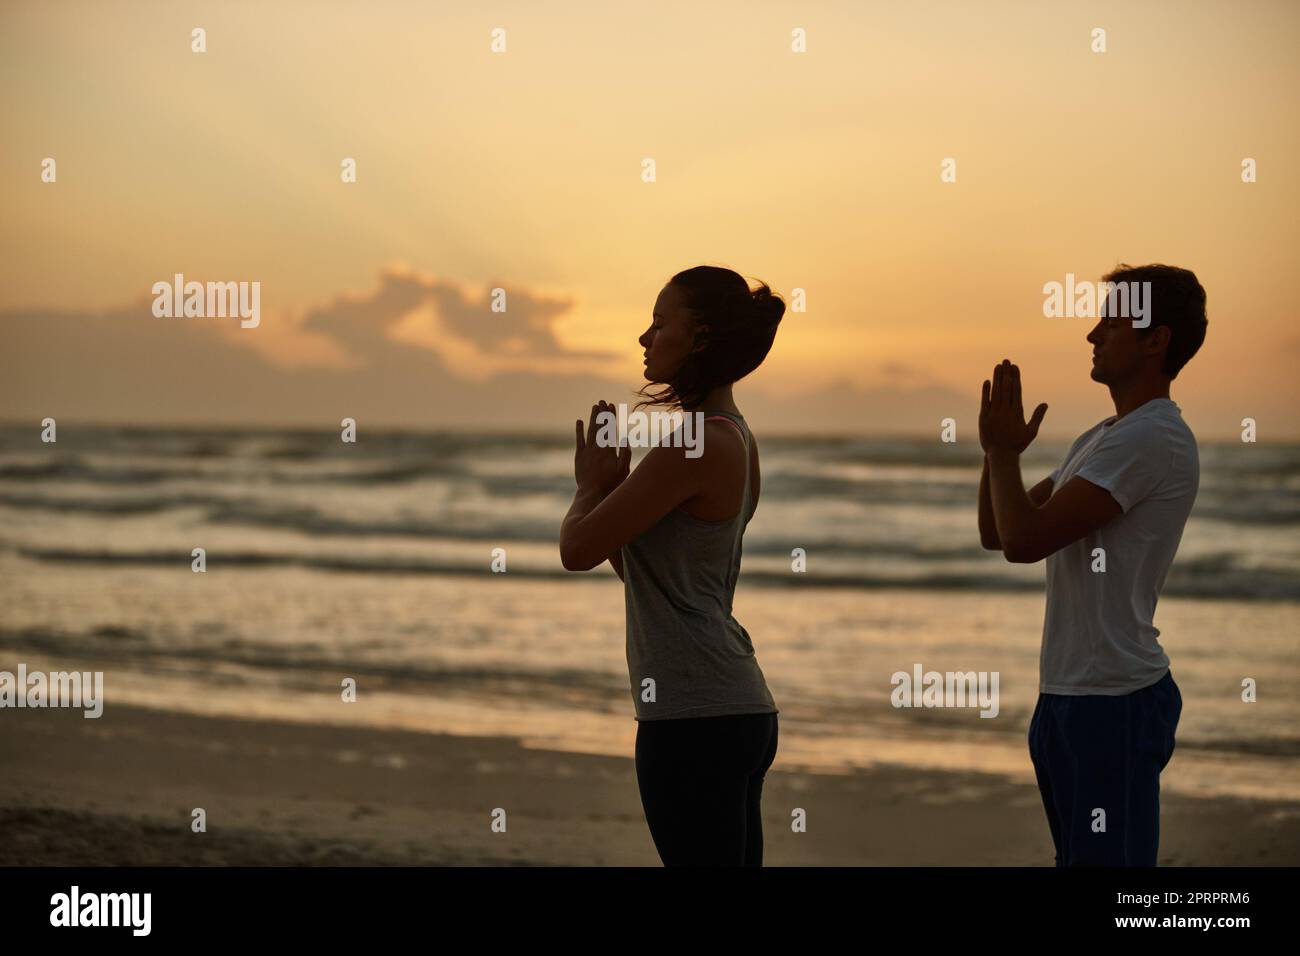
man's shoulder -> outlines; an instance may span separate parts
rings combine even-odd
[[[1168,400],[1154,402],[1118,419],[1110,425],[1108,430],[1111,436],[1118,440],[1163,446],[1185,443],[1195,446],[1195,438],[1178,407]]]
[[[1066,454],[1067,460],[1071,457],[1080,449],[1091,442],[1091,440],[1104,430],[1108,418],[1098,422],[1081,433],[1071,444]]]
[[[1107,430],[1105,459],[1114,463],[1130,462],[1157,480],[1152,493],[1162,497],[1180,497],[1194,493],[1199,480],[1199,455],[1195,438],[1177,406],[1167,399],[1116,420]]]

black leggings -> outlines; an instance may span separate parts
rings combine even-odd
[[[760,804],[764,775],[775,759],[778,735],[776,713],[639,721],[637,730],[635,760],[640,795],[651,834],[664,866],[762,866],[763,847]]]

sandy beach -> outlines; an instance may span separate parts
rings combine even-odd
[[[525,748],[513,740],[193,716],[116,705],[95,721],[70,710],[6,711],[0,743],[0,865],[659,865],[641,813],[632,760]],[[1036,789],[995,775],[939,772],[887,766],[845,774],[783,773],[779,755],[764,795],[766,865],[1049,865],[1052,851]],[[1300,805],[1229,798],[1203,799],[1172,794],[1165,797],[1160,862],[1169,865],[1293,865],[1300,840]],[[807,810],[808,832],[792,833],[788,822],[795,807]],[[192,808],[207,810],[207,833],[190,832]],[[498,806],[506,811],[506,833],[491,832],[491,813]]]

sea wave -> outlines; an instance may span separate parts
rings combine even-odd
[[[565,667],[493,665],[458,665],[418,659],[392,663],[399,646],[378,640],[331,650],[315,642],[265,644],[221,632],[181,636],[105,624],[76,631],[46,627],[0,628],[0,656],[11,659],[28,654],[75,662],[82,669],[113,665],[145,674],[188,677],[210,684],[272,684],[282,690],[310,693],[336,687],[341,673],[357,679],[369,689],[410,695],[469,696],[488,701],[512,701],[524,693],[531,700],[619,715],[627,710],[629,691],[626,672],[620,668],[605,670]],[[860,699],[792,692],[782,697],[782,713],[806,726],[853,726],[866,733],[872,728],[897,734],[901,715],[894,709]],[[1300,737],[1283,735],[1194,737],[1180,732],[1179,749],[1285,758],[1300,756]],[[971,721],[964,711],[938,709],[924,713],[926,728],[932,732],[1022,737],[1030,712],[1003,704],[1000,721]]]
[[[798,589],[813,588],[943,590],[991,592],[1041,592],[1041,580],[997,573],[930,570],[914,564],[917,570],[891,574],[871,572],[798,573],[758,568],[745,570],[741,579],[743,586]],[[1181,562],[1171,570],[1162,594],[1187,598],[1300,601],[1300,581],[1288,570],[1241,566],[1240,557],[1224,553]],[[224,551],[206,556],[209,569],[225,566],[236,568],[298,567],[325,572],[372,574],[460,576],[480,577],[489,572],[487,559],[477,562],[409,557],[341,555],[295,552],[249,551]],[[192,559],[189,551],[35,548],[10,545],[18,555],[39,562],[109,566],[187,567]],[[508,574],[515,579],[574,580],[576,572],[524,564],[512,562]]]

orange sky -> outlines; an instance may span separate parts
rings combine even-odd
[[[321,396],[352,395],[372,419],[407,424],[558,424],[599,398],[624,401],[639,382],[640,335],[662,282],[677,270],[708,261],[808,295],[808,312],[788,315],[767,365],[739,389],[784,429],[811,420],[861,432],[937,429],[937,416],[972,414],[987,370],[1005,355],[1023,366],[1027,401],[1050,402],[1044,433],[1073,435],[1108,412],[1105,391],[1088,380],[1087,320],[1042,318],[1042,285],[1071,273],[1093,279],[1119,262],[1166,262],[1194,269],[1209,292],[1207,345],[1176,382],[1174,395],[1199,436],[1223,437],[1252,415],[1263,438],[1296,437],[1300,337],[1295,306],[1300,5],[1292,3],[668,4],[169,3],[6,3],[0,10],[0,98],[3,102],[0,407],[5,418],[50,414],[132,421],[337,422]],[[156,320],[149,314],[150,286],[180,271],[190,278],[261,282],[263,319],[256,330],[212,319]],[[175,391],[229,390],[219,409]],[[507,315],[487,309],[488,288],[508,289]],[[342,157],[357,158],[358,183],[339,182]],[[190,52],[192,27],[206,28],[208,53]],[[1107,29],[1107,53],[1090,52],[1090,29]],[[1257,159],[1259,182],[1241,183],[1242,158]],[[957,183],[939,181],[942,158],[957,159]],[[40,182],[43,158],[57,159],[58,183]],[[793,28],[806,28],[808,53],[790,52]],[[505,28],[507,53],[490,52],[491,28]],[[657,182],[641,182],[642,158],[656,160]]]

